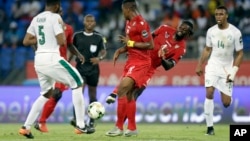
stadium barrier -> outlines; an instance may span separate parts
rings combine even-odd
[[[204,87],[165,87],[161,86],[155,87],[151,86],[146,89],[137,102],[137,111],[136,120],[137,122],[156,123],[204,123],[205,121],[203,111],[203,104],[205,95],[205,91]],[[32,87],[0,86],[0,123],[13,123],[24,122],[25,119],[34,101],[39,95],[40,87]],[[215,123],[250,123],[250,101],[249,97],[250,89],[249,87],[234,87],[233,102],[229,108],[224,108],[221,102],[219,93],[216,90],[214,101],[215,102],[214,119],[213,119]],[[71,90],[65,91],[54,112],[48,121],[57,123],[68,122],[72,119],[72,101]],[[116,120],[116,109],[117,103],[109,105],[105,103],[105,98],[113,89],[113,87],[106,87],[102,86],[97,89],[98,95],[98,101],[104,104],[106,111],[105,116],[99,122],[112,122]],[[85,104],[88,105],[88,95],[86,90],[85,95]]]
[[[199,77],[195,74],[195,70],[197,63],[196,59],[192,61],[186,60],[181,60],[177,66],[170,70],[166,72],[162,67],[159,67],[156,71],[155,75],[152,78],[149,83],[150,86],[162,86],[166,85],[173,86],[203,86],[204,82],[204,75],[203,77]],[[115,86],[119,81],[121,75],[123,71],[123,69],[125,62],[117,62],[115,67],[112,61],[102,61],[100,64],[100,70],[101,68],[100,76],[99,85],[106,86]],[[238,72],[237,73],[235,80],[235,85],[238,86],[250,86],[250,78],[249,67],[250,61],[243,61]],[[27,85],[38,85],[37,77],[35,72],[34,70],[34,66],[33,61],[29,61],[26,66],[26,81],[22,84]]]

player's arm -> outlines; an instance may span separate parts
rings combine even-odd
[[[66,45],[66,39],[64,31],[64,23],[60,16],[58,15],[54,15],[57,17],[54,17],[58,20],[54,20],[53,23],[53,29],[56,36],[56,39],[59,46],[63,46]]]
[[[182,57],[185,53],[185,51],[186,53],[185,48],[178,48],[180,49],[176,49],[174,53],[175,54],[170,57],[172,58],[168,58],[162,57],[162,59],[161,64],[166,71],[170,70],[171,69],[175,66],[176,66],[176,64],[180,61]],[[162,49],[159,51],[163,51]],[[165,54],[167,55],[167,51]]]
[[[107,55],[106,46],[107,41],[105,37],[102,37],[102,40],[100,44],[101,48],[101,50],[99,54],[99,58],[98,56],[99,61],[103,60],[106,56]]]
[[[119,57],[119,55],[127,52],[127,48],[126,45],[116,50],[113,56],[113,61],[114,67],[117,60]]]
[[[129,38],[122,35],[119,35],[119,40],[123,43],[128,47],[132,48],[147,49],[153,49],[154,45],[152,38],[149,42],[137,42],[129,39]]]
[[[227,78],[227,82],[233,82],[236,74],[239,68],[241,63],[243,60],[244,53],[243,50],[243,44],[241,32],[237,32],[234,34],[238,35],[235,37],[237,37],[235,43],[236,49],[236,53],[234,61],[233,66],[229,71]]]
[[[35,36],[29,33],[26,33],[26,34],[23,41],[23,45],[26,46],[36,45],[37,44],[37,40]]]
[[[203,51],[197,65],[196,69],[196,73],[199,77],[200,76],[203,74],[202,68],[202,65],[206,62],[211,53],[212,49],[212,47],[210,47],[206,46],[203,50]]]
[[[70,52],[70,53],[75,55],[79,58],[82,63],[85,61],[84,57],[76,48],[73,44],[69,44],[68,47],[68,48]],[[72,58],[69,58],[68,61],[70,62]]]
[[[163,67],[166,71],[169,70],[174,67],[176,63],[175,60],[174,61],[171,57],[170,59],[162,59],[161,63]]]

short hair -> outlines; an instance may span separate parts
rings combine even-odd
[[[190,35],[194,34],[193,33],[193,24],[189,21],[186,20],[181,23],[187,24],[190,28],[190,29],[189,32],[190,30]]]
[[[123,4],[130,2],[132,2],[136,3],[136,1],[134,0],[123,0],[122,3]]]
[[[57,5],[55,4],[60,4],[61,2],[61,0],[46,0],[46,5],[48,6]]]
[[[123,0],[122,3],[125,7],[130,9],[135,10],[137,9],[137,5],[136,0]]]
[[[219,6],[215,9],[220,9],[225,10],[226,14],[228,14],[228,11],[226,6],[220,5],[222,6]]]

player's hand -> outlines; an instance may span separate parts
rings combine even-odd
[[[78,56],[78,58],[81,62],[81,64],[84,64],[85,60],[85,57],[83,55],[79,54],[78,54],[77,58]]]
[[[233,66],[229,71],[229,73],[228,73],[226,82],[233,82],[237,72],[239,68],[238,66]]]
[[[118,40],[124,44],[128,44],[127,43],[129,40],[129,38],[122,35],[117,36],[120,38]]]
[[[163,45],[159,51],[158,52],[158,57],[163,58],[161,59],[165,59],[165,55],[167,52],[167,45]]]
[[[202,66],[198,65],[196,68],[196,70],[195,70],[197,75],[199,76],[203,75],[203,73]]]
[[[113,56],[113,63],[115,67],[116,62],[119,57],[120,53],[119,49],[117,50],[116,50]]]
[[[95,58],[90,58],[90,62],[94,65],[98,64],[100,60],[98,57],[93,57]]]
[[[229,73],[227,76],[226,83],[233,82],[232,78],[231,80],[230,77],[231,75]]]

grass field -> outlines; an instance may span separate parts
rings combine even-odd
[[[68,124],[56,124],[48,123],[49,133],[41,133],[36,131],[33,127],[32,132],[35,137],[34,141],[126,141],[185,141],[229,141],[229,125],[223,124],[215,124],[215,136],[208,136],[204,135],[206,129],[205,124],[186,124],[188,125],[180,124],[148,124],[138,123],[137,129],[138,127],[139,135],[136,137],[126,137],[122,136],[116,137],[109,137],[105,136],[105,132],[113,128],[114,126],[113,124],[105,123],[99,123],[96,127],[96,132],[93,134],[84,134],[78,135],[73,132],[75,130]],[[18,130],[22,124],[0,124],[0,141],[26,141],[26,138],[18,134]]]

